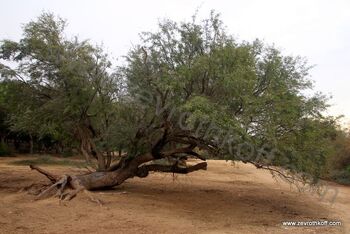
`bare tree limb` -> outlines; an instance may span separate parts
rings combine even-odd
[[[186,167],[180,167],[175,164],[173,165],[172,165],[150,164],[139,167],[136,173],[137,176],[142,177],[146,177],[150,171],[163,172],[174,173],[185,174],[190,173],[194,171],[201,170],[206,170],[207,168],[207,164],[206,162],[202,162],[200,163]]]
[[[33,170],[35,170],[44,175],[53,183],[56,183],[59,179],[59,177],[50,173],[47,171],[34,165],[30,165],[30,168]]]

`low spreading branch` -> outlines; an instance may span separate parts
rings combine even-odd
[[[44,175],[53,183],[56,183],[59,179],[59,177],[45,170],[34,165],[30,165],[30,168],[33,170],[35,170]]]
[[[175,173],[182,174],[186,174],[199,170],[206,170],[207,168],[207,164],[206,162],[203,162],[187,167],[180,167],[176,164],[172,165],[152,164],[142,165],[144,166],[139,167],[136,173],[137,176],[142,177],[146,177],[149,173],[151,171],[158,172]]]

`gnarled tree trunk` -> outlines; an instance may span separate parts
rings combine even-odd
[[[92,155],[99,161],[99,169],[104,168],[87,174],[79,175],[65,175],[61,177],[56,176],[40,168],[33,166],[30,167],[47,176],[53,184],[39,194],[38,198],[46,197],[54,193],[62,199],[70,199],[76,195],[80,190],[94,190],[104,188],[117,186],[121,184],[126,180],[135,176],[140,177],[147,177],[150,171],[154,171],[176,173],[186,174],[198,170],[206,170],[207,163],[203,162],[192,165],[183,164],[183,161],[186,160],[188,155],[198,158],[205,161],[205,159],[193,150],[197,147],[205,147],[201,140],[182,132],[175,132],[171,133],[169,125],[165,124],[160,138],[153,145],[148,153],[133,156],[127,155],[119,160],[116,164],[112,165],[108,168],[105,166],[111,162],[104,159],[102,154],[97,154],[97,150],[91,136],[88,128],[78,128],[78,133],[82,143],[81,150],[90,156],[89,152],[96,152]],[[161,159],[171,159],[168,164],[160,163]],[[138,139],[142,134],[140,131],[135,138]],[[99,159],[103,159],[100,165]],[[172,147],[167,147],[172,143]]]
[[[80,151],[83,156],[88,163],[90,163],[92,158],[97,160],[97,170],[100,171],[104,171],[109,167],[108,164],[108,160],[106,161],[104,157],[103,153],[98,150],[94,141],[95,133],[92,127],[89,123],[84,123],[76,127],[76,135],[80,142]]]
[[[78,175],[65,175],[60,177],[52,174],[38,167],[30,165],[30,168],[36,170],[47,177],[53,184],[38,195],[38,199],[44,198],[50,196],[55,195],[62,199],[70,200],[79,192],[83,190],[94,190],[117,186],[121,184],[126,180],[133,177],[147,177],[150,171],[168,172],[186,174],[198,170],[206,170],[207,166],[207,162],[203,162],[187,167],[180,167],[175,163],[171,165],[163,165],[150,162],[155,159],[151,153],[142,155],[130,160],[122,161],[115,167],[113,171],[98,171],[86,174]]]

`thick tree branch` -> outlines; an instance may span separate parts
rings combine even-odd
[[[139,167],[136,173],[137,176],[142,177],[146,177],[150,171],[163,172],[174,173],[185,174],[190,173],[194,171],[201,170],[206,170],[207,168],[207,164],[206,162],[202,162],[200,163],[186,167],[180,167],[175,164],[173,165],[172,165],[150,164]]]
[[[30,168],[33,170],[35,170],[44,175],[53,183],[56,183],[59,179],[59,177],[50,173],[45,170],[34,165],[30,165]]]
[[[198,145],[194,144],[190,144],[189,146],[181,148],[178,148],[166,151],[161,152],[161,153],[163,156],[164,157],[174,156],[174,155],[183,153],[186,154],[195,156],[200,159],[204,161],[207,160],[204,157],[193,151],[193,149]]]

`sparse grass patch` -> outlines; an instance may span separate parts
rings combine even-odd
[[[39,156],[36,158],[28,159],[18,160],[11,162],[10,163],[10,164],[15,165],[55,165],[64,166],[81,167],[85,167],[87,166],[86,162],[82,161],[73,160],[67,159],[58,159],[51,156]]]

